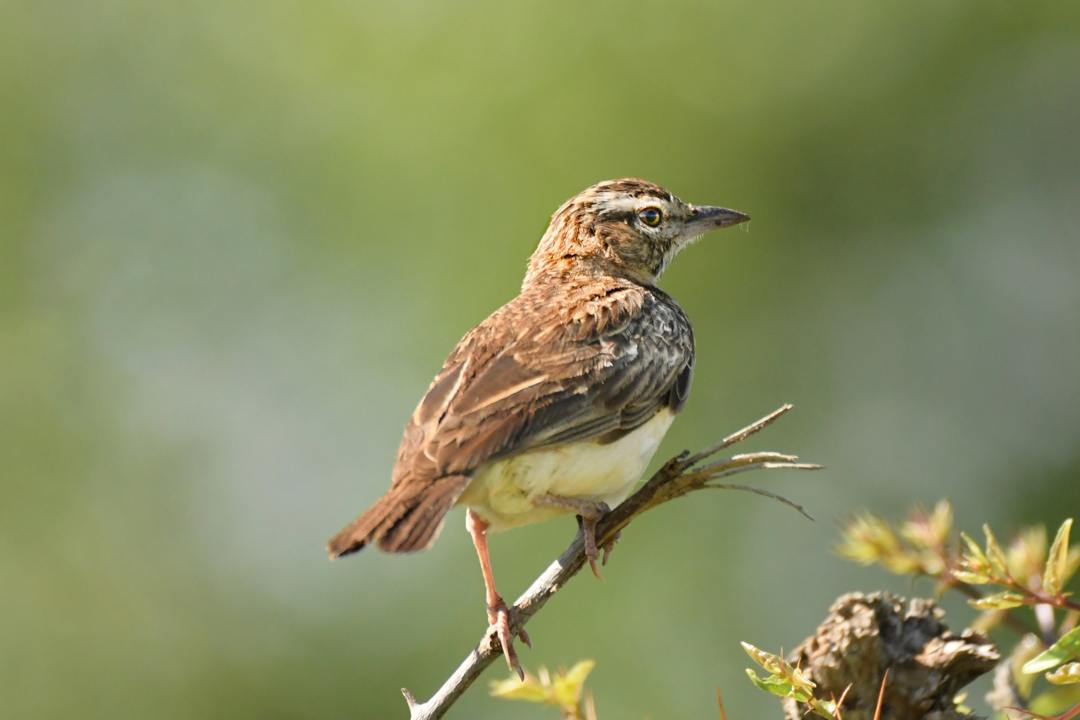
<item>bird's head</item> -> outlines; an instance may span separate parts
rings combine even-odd
[[[588,188],[563,204],[553,215],[549,226],[530,260],[525,285],[549,276],[575,272],[595,272],[625,277],[647,285],[655,283],[673,257],[682,249],[708,231],[747,221],[749,216],[727,208],[694,205],[683,201],[658,185],[635,177],[601,182]]]

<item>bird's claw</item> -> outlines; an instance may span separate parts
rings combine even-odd
[[[488,606],[487,610],[489,625],[494,628],[503,654],[510,668],[520,679],[524,681],[524,672],[513,645],[514,638],[511,628],[511,622],[510,609],[500,596],[494,605]],[[532,646],[531,640],[527,632],[522,628],[517,631],[517,635],[531,650]]]
[[[597,579],[603,579],[598,566],[599,549],[596,542],[596,526],[598,522],[610,509],[605,502],[597,503],[593,511],[587,514],[579,515],[581,532],[583,536],[585,554],[593,573]],[[612,539],[603,545],[604,556],[601,564],[606,565],[607,560],[616,539]]]

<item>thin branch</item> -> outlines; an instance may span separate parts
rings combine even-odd
[[[714,455],[720,451],[740,442],[763,429],[794,408],[792,404],[786,403],[762,418],[736,432],[729,435],[718,443],[686,458],[688,464],[695,464],[705,458]]]
[[[716,699],[720,716],[720,720],[727,720],[727,716],[724,707],[722,699],[721,691],[719,687],[716,687]]]
[[[882,679],[877,700],[875,712],[873,716],[874,720],[880,720],[882,711],[884,704],[885,693],[889,674],[889,668],[886,669]]]
[[[614,539],[634,518],[652,508],[693,491],[706,488],[725,488],[747,490],[779,500],[807,515],[799,505],[781,496],[745,486],[709,484],[714,480],[741,472],[780,469],[813,470],[822,466],[798,462],[797,456],[770,452],[742,454],[701,465],[702,461],[760,431],[791,410],[793,406],[788,403],[763,418],[728,436],[715,445],[695,454],[684,452],[668,461],[636,492],[598,521],[596,529],[597,546],[602,546]],[[437,692],[427,702],[419,703],[406,689],[402,690],[410,709],[410,720],[435,720],[442,717],[453,704],[501,653],[495,629],[489,628],[477,647],[473,649]],[[518,632],[566,582],[580,571],[586,562],[583,540],[579,532],[573,542],[532,584],[517,600],[512,609],[511,635],[516,636]]]
[[[781,495],[759,488],[738,484],[710,484],[703,487],[710,489],[731,490],[744,491],[756,494],[776,500],[794,509],[809,520],[813,521],[814,519],[805,509],[803,506]],[[821,466],[802,465],[797,469],[817,469]]]

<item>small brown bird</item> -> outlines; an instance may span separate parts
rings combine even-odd
[[[596,520],[626,497],[641,476],[690,390],[694,361],[694,336],[685,312],[655,284],[673,256],[705,232],[749,220],[746,214],[723,208],[688,204],[652,182],[631,178],[597,183],[558,208],[529,263],[520,294],[466,334],[453,350],[404,429],[388,493],[328,542],[331,558],[349,554],[371,544],[392,553],[423,550],[433,544],[451,507],[466,505],[466,525],[478,553],[485,584],[489,623],[495,627],[510,668],[523,675],[511,642],[509,609],[494,585],[486,534],[572,512],[579,516],[588,558],[597,575]]]

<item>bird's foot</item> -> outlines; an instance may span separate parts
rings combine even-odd
[[[534,503],[567,508],[576,512],[583,537],[585,553],[594,574],[598,579],[602,579],[597,562],[599,554],[595,536],[596,526],[599,520],[610,511],[610,507],[604,502],[585,499],[552,495],[543,495],[534,499]],[[604,565],[617,537],[604,544]]]
[[[524,672],[513,645],[513,636],[511,628],[511,611],[501,596],[497,596],[494,604],[487,607],[489,626],[494,628],[503,653],[511,670],[518,675],[519,679],[524,680]],[[517,637],[530,648],[532,647],[531,640],[524,628],[520,628],[517,632]]]
[[[598,522],[609,510],[606,503],[596,503],[588,512],[583,512],[578,515],[579,523],[583,538],[585,554],[595,578],[603,580],[597,562],[599,555],[599,550],[596,540],[596,526]],[[614,546],[615,540],[614,538],[603,545],[604,555],[602,563],[606,565],[607,558]]]

